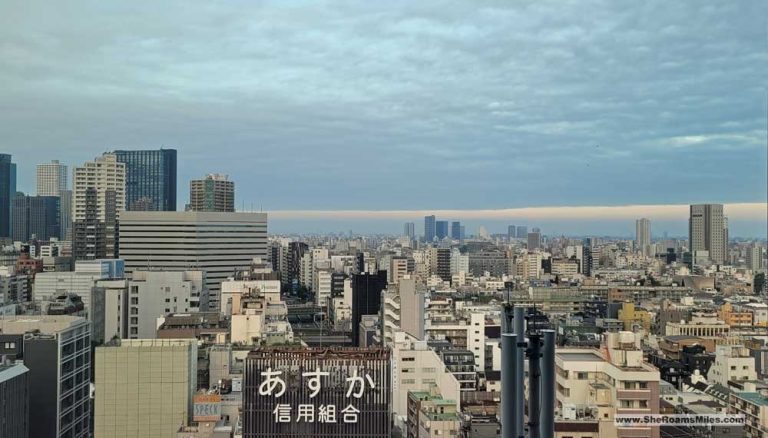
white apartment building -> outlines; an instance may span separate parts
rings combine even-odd
[[[470,272],[469,269],[469,255],[463,255],[457,248],[453,248],[451,253],[450,270],[452,275],[458,274],[462,272],[466,274]]]
[[[126,276],[138,270],[200,270],[205,272],[206,288],[209,292],[208,310],[219,310],[221,283],[238,271],[248,270],[254,257],[266,260],[267,245],[267,213],[197,212],[160,212],[126,211],[120,215],[120,255],[125,261]]]
[[[716,348],[715,360],[710,369],[707,378],[711,383],[716,383],[725,387],[729,387],[728,381],[749,381],[758,379],[755,367],[755,358],[750,355],[750,350],[742,345],[718,345]]]
[[[451,312],[447,317],[445,313],[436,314],[431,311],[432,301],[427,301],[427,315],[425,323],[426,340],[449,340],[455,348],[469,350],[475,355],[475,365],[477,369],[485,369],[485,313],[479,312],[472,312],[461,315],[455,315]]]
[[[321,307],[325,307],[329,305],[329,300],[331,299],[332,287],[332,271],[329,269],[317,269],[314,274],[312,291],[313,290],[315,301],[315,305]]]
[[[201,303],[205,299],[204,273],[200,271],[135,271],[128,283],[128,339],[156,339],[157,325],[157,319],[171,313],[187,313],[200,311]]]

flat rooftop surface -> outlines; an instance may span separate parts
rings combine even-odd
[[[601,362],[605,360],[596,354],[591,352],[564,352],[560,353],[555,354],[564,361],[588,361]]]

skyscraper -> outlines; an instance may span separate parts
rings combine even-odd
[[[451,228],[450,237],[455,240],[461,240],[461,223],[458,221],[453,221],[451,224]]]
[[[158,150],[117,150],[113,152],[117,158],[118,162],[125,164],[126,178],[125,196],[126,210],[133,211],[177,211],[177,151],[173,149],[160,149]]]
[[[517,237],[515,225],[509,225],[508,227],[508,231],[507,236],[509,240],[511,240]]]
[[[516,237],[520,239],[525,238],[527,238],[527,227],[525,226],[517,226],[516,229]]]
[[[49,163],[37,164],[36,169],[37,196],[60,196],[60,191],[67,190],[68,184],[68,170],[67,166],[62,164],[57,160],[53,160]]]
[[[429,216],[425,216],[424,221],[424,240],[427,242],[432,242],[436,235],[436,218],[433,214]]]
[[[403,235],[407,237],[414,238],[415,236],[415,223],[413,222],[406,222],[404,225],[404,231]]]
[[[689,247],[693,261],[697,259],[696,253],[702,251],[707,251],[712,262],[718,264],[722,264],[726,261],[727,241],[727,227],[724,216],[722,204],[696,204],[690,206],[689,229]]]
[[[209,174],[204,179],[198,180],[192,180],[190,183],[190,198],[189,211],[195,211],[218,212],[234,212],[234,182],[228,180],[228,175],[216,174]]]
[[[448,231],[449,225],[448,221],[436,221],[435,226],[435,233],[438,240],[442,240],[448,236]]]
[[[646,256],[650,256],[651,249],[650,247],[651,241],[651,237],[650,220],[646,218],[636,219],[636,236],[635,243],[636,247],[642,254]]]
[[[20,195],[13,198],[12,217],[13,230],[12,233],[14,241],[26,242],[30,240],[33,236],[40,240],[46,241],[53,237],[61,237],[60,232],[60,214],[59,210],[60,200],[59,196],[28,196]]]
[[[100,157],[74,168],[73,201],[73,226],[74,230],[73,247],[73,256],[78,260],[116,257],[118,250],[117,240],[118,232],[118,212],[125,210],[125,164],[117,161],[117,155],[106,153]]]
[[[12,229],[12,201],[16,193],[16,164],[11,162],[12,156],[8,154],[0,154],[0,237],[11,237]]]

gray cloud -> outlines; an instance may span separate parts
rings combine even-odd
[[[753,202],[766,200],[766,29],[767,3],[753,0],[709,3],[693,1],[387,2],[50,2],[19,0],[0,3],[0,137],[3,151],[17,155],[23,186],[30,188],[34,163],[56,157],[74,165],[113,147],[174,147],[180,150],[181,188],[186,180],[212,171],[230,173],[238,185],[238,198],[274,209],[461,209],[559,205],[610,205],[706,201]]]

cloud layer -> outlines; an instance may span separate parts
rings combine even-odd
[[[74,165],[112,148],[179,148],[181,200],[186,199],[186,180],[210,172],[229,173],[236,182],[238,204],[261,206],[268,210],[348,210],[497,209],[509,206],[683,204],[694,202],[763,203],[768,195],[766,180],[766,2],[631,1],[344,2],[246,2],[56,2],[13,0],[0,2],[0,148],[15,155],[20,167],[21,188],[32,189],[34,163],[54,158]]]

